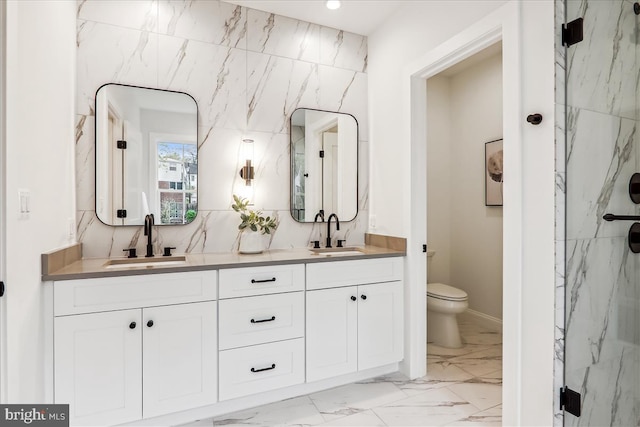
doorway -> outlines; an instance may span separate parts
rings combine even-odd
[[[492,420],[499,420],[502,412],[502,306],[503,294],[502,279],[503,257],[502,178],[503,90],[502,67],[502,42],[497,42],[426,80],[427,115],[427,153],[426,158],[427,180],[427,286],[432,292],[436,282],[452,286],[468,295],[468,308],[456,316],[463,344],[461,348],[449,348],[428,332],[440,333],[436,326],[428,323],[427,342],[427,378],[438,381],[467,382],[465,386],[447,387],[450,391],[479,406],[483,416],[490,415]],[[469,393],[483,397],[477,403]]]

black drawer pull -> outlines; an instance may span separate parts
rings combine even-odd
[[[260,369],[251,368],[251,372],[255,373],[265,371],[271,370],[275,369],[276,365],[277,364],[272,364],[271,367],[264,368]]]
[[[130,329],[135,329],[136,327],[136,322],[131,322],[129,326]]]
[[[151,326],[152,328],[154,324],[153,320],[149,320],[147,323],[147,325],[150,329]]]
[[[251,281],[252,285],[254,283],[260,283],[275,282],[276,280],[276,278],[274,277],[270,279],[260,280],[252,279]]]
[[[355,296],[351,296],[350,298],[352,301],[356,301],[357,298]]]
[[[367,296],[363,294],[362,293],[361,298],[362,300],[366,300],[367,298]]]
[[[273,316],[271,318],[259,320],[251,319],[251,323],[257,323],[270,322],[275,320],[276,318],[277,317]]]

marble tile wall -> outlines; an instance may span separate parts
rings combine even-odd
[[[123,248],[136,247],[142,251],[145,242],[141,227],[112,227],[102,224],[95,215],[94,114],[94,95],[101,85],[110,82],[187,92],[197,100],[199,111],[199,215],[189,226],[158,226],[156,248],[175,246],[178,252],[200,253],[236,250],[238,242],[238,214],[231,210],[232,195],[240,190],[241,138],[248,137],[255,139],[256,175],[253,200],[256,207],[279,218],[280,226],[271,239],[271,249],[307,246],[313,232],[313,225],[294,222],[289,212],[289,116],[296,108],[305,107],[353,114],[359,122],[359,213],[354,221],[343,224],[337,237],[346,238],[348,244],[362,244],[368,221],[368,190],[367,37],[213,0],[79,0],[77,4],[77,86],[76,153],[78,240],[83,243],[83,256],[88,257],[121,256]]]
[[[601,217],[606,213],[640,215],[640,208],[631,202],[628,193],[628,184],[632,173],[640,171],[638,91],[640,78],[639,19],[633,12],[633,2],[626,0],[567,0],[566,17],[570,21],[578,17],[584,17],[584,41],[566,50],[566,121],[559,114],[558,127],[566,125],[566,168],[558,171],[559,188],[564,174],[566,189],[566,286],[558,295],[558,334],[559,339],[557,347],[558,368],[564,365],[564,380],[567,386],[582,394],[582,417],[565,414],[564,425],[636,425],[640,417],[640,342],[638,335],[640,320],[639,256],[628,251],[627,236],[630,222],[606,222]],[[565,88],[562,80],[558,87]]]

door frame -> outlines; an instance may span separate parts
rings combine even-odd
[[[522,418],[522,340],[520,334],[522,327],[522,301],[523,203],[522,190],[524,174],[523,169],[521,123],[522,100],[521,27],[521,3],[513,0],[408,65],[403,71],[403,136],[411,142],[408,155],[410,194],[403,207],[406,223],[410,224],[411,233],[408,233],[405,273],[409,283],[405,298],[405,361],[401,368],[411,379],[426,375],[426,257],[422,250],[422,244],[426,243],[426,147],[428,122],[426,89],[427,79],[501,40],[503,44],[503,129],[505,163],[505,173],[510,178],[504,185],[503,282],[510,285],[503,287],[503,422],[507,425],[519,425]]]
[[[6,206],[5,202],[6,198],[5,177],[6,141],[6,26],[6,2],[0,1],[0,280],[4,280],[6,271],[6,263],[5,259],[6,249]],[[7,297],[6,292],[4,297],[0,298],[0,403],[5,403],[7,396],[7,347],[6,324],[7,319],[6,312],[6,301]]]

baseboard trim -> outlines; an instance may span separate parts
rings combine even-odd
[[[502,319],[497,318],[471,309],[467,309],[462,313],[458,315],[459,319],[469,321],[492,330],[496,332],[502,333]]]

